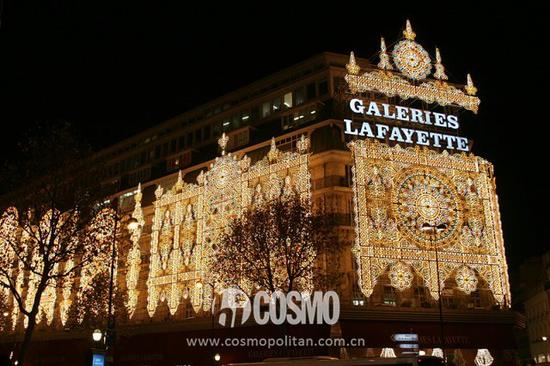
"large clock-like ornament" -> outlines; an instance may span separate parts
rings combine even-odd
[[[414,80],[421,80],[426,78],[429,74],[432,68],[430,56],[421,45],[411,40],[403,40],[396,44],[393,50],[393,60],[398,69],[406,76]]]
[[[394,205],[398,219],[400,230],[407,238],[420,247],[429,248],[446,246],[454,242],[461,226],[462,216],[460,200],[452,182],[443,175],[429,169],[414,169],[406,171],[398,177],[394,193]]]

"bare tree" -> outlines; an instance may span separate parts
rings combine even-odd
[[[312,213],[310,201],[295,194],[289,194],[248,209],[231,223],[229,229],[215,249],[215,259],[212,269],[220,281],[228,285],[239,286],[250,293],[246,287],[252,286],[273,292],[277,290],[288,292],[294,290],[302,291],[316,289],[323,289],[334,286],[337,281],[338,264],[336,259],[338,250],[334,227],[331,216],[324,213]],[[332,260],[331,266],[325,266],[327,257]]]
[[[93,329],[105,327],[105,320],[109,318],[108,309],[109,297],[110,273],[104,270],[95,275],[89,285],[82,289],[81,293],[70,306],[67,325],[70,328],[78,328]],[[123,322],[128,320],[127,298],[127,293],[122,291],[115,289],[113,297],[113,315],[118,322]]]
[[[25,320],[24,337],[17,355],[18,363],[22,365],[29,347],[35,327],[43,313],[54,312],[45,308],[44,301],[70,278],[92,264],[100,253],[108,252],[113,234],[115,215],[113,210],[104,208],[99,204],[102,193],[100,184],[102,171],[93,168],[101,165],[93,164],[67,124],[62,123],[38,124],[21,144],[22,158],[10,172],[13,184],[10,191],[1,198],[2,205],[5,209],[0,220],[0,290],[8,289],[14,307]]]

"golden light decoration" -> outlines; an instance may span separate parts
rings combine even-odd
[[[380,60],[378,64],[378,68],[384,70],[393,70],[393,66],[391,64],[389,56],[387,53],[387,50],[384,38],[382,37],[381,36],[380,47],[380,52],[379,54]]]
[[[462,223],[462,210],[461,203],[458,199],[458,195],[449,179],[435,170],[422,168],[404,169],[400,174],[396,175],[394,197],[392,202],[403,233],[414,243],[420,247],[430,247],[444,243],[452,242],[459,233],[458,229]],[[433,233],[422,230],[425,226],[441,228]]]
[[[491,164],[472,154],[451,154],[418,147],[403,148],[398,145],[393,147],[377,141],[357,140],[349,144],[353,157],[353,185],[356,238],[353,250],[357,263],[360,288],[365,296],[371,296],[380,276],[389,268],[399,263],[410,266],[423,280],[434,299],[439,297],[438,288],[459,269],[465,266],[477,272],[478,276],[484,279],[497,302],[502,305],[510,306],[510,294],[498,204]],[[468,238],[461,234],[465,228],[469,230],[477,225],[476,231],[484,233],[478,245],[472,245]],[[440,282],[439,287],[437,281],[436,248],[438,252]],[[438,229],[431,233],[420,230],[426,225]],[[396,288],[404,286],[394,281]]]
[[[184,183],[180,174],[176,183],[171,189],[164,190],[160,185],[155,192],[154,212],[150,248],[150,269],[147,281],[147,310],[150,316],[154,315],[160,303],[166,301],[170,314],[175,314],[183,300],[190,301],[195,312],[208,311],[211,305],[212,291],[221,286],[220,279],[215,278],[209,269],[214,257],[214,248],[231,219],[260,199],[270,199],[295,190],[304,197],[310,197],[310,176],[308,168],[309,155],[307,151],[310,145],[309,139],[304,135],[297,143],[297,152],[282,152],[277,148],[275,139],[271,140],[270,150],[265,158],[252,165],[248,156],[238,157],[224,151],[228,140],[222,136],[218,142],[223,153],[210,165],[209,169],[200,173],[196,183]],[[261,187],[270,187],[265,192]]]
[[[414,41],[408,40],[404,40],[397,43],[392,52],[393,60],[399,71],[404,75],[413,80],[421,80],[426,78],[430,73],[432,68],[430,56],[424,48]]]
[[[346,66],[346,68],[349,74],[353,75],[357,75],[359,73],[360,69],[356,62],[354,53],[352,51],[350,54],[349,62]]]
[[[414,276],[409,266],[400,261],[390,267],[389,276],[391,285],[398,290],[401,291],[405,290],[411,287]]]
[[[477,113],[481,99],[475,97],[477,90],[473,84],[470,76],[467,77],[467,84],[464,88],[465,92],[461,88],[449,84],[444,81],[448,79],[438,49],[436,55],[434,79],[428,79],[432,68],[432,62],[430,56],[422,46],[413,40],[416,36],[408,19],[404,33],[405,39],[396,44],[392,53],[392,60],[399,72],[392,72],[393,67],[386,52],[385,40],[381,40],[380,62],[378,64],[378,70],[367,71],[361,75],[353,52],[346,67],[348,72],[345,79],[352,94],[368,92],[378,92],[390,97],[397,96],[403,99],[418,99],[430,103],[435,103],[445,106],[451,105],[458,106]]]
[[[489,366],[493,364],[494,360],[488,349],[478,349],[476,356],[474,360],[476,366]]]
[[[477,290],[478,281],[475,272],[467,266],[461,266],[457,271],[455,278],[457,284],[457,288],[467,294],[469,294]]]
[[[444,80],[448,80],[448,77],[445,72],[445,69],[442,63],[442,59],[440,53],[439,48],[436,48],[436,59],[434,77],[439,80],[443,81]]]
[[[139,293],[138,286],[139,277],[141,265],[141,249],[139,243],[145,222],[141,205],[142,195],[140,183],[134,198],[135,205],[131,217],[136,221],[136,225],[129,227],[130,233],[130,238],[132,245],[128,253],[126,262],[127,266],[127,271],[126,282],[128,293],[127,305],[130,318],[132,318],[137,307]],[[176,184],[180,184],[179,178]]]

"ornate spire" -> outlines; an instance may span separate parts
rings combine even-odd
[[[270,149],[267,155],[268,159],[270,162],[274,162],[278,157],[279,156],[279,152],[276,146],[276,143],[274,137],[272,137]]]
[[[222,150],[222,155],[225,155],[225,152],[227,144],[229,139],[224,132],[220,138],[218,139],[218,143],[220,147]]]
[[[476,95],[477,91],[477,89],[474,85],[470,74],[468,72],[467,77],[467,83],[465,87],[466,93],[473,96]]]
[[[137,203],[141,203],[142,198],[141,183],[139,183],[138,186],[136,194],[134,196],[134,201]]]
[[[392,70],[393,68],[390,62],[389,55],[388,57],[385,41],[383,37],[381,37],[380,46],[380,60],[378,64],[378,68],[385,70]]]
[[[404,37],[409,40],[414,40],[416,36],[416,35],[412,29],[412,27],[410,22],[407,18],[406,23],[406,27],[404,31],[403,32]]]
[[[448,78],[448,77],[445,73],[445,69],[442,63],[442,61],[439,49],[436,46],[436,59],[434,77],[440,81],[449,79]]]
[[[161,198],[163,194],[163,189],[161,185],[159,184],[157,187],[156,191],[155,189],[155,196],[157,199],[157,200]]]
[[[181,191],[183,187],[183,179],[182,172],[183,171],[179,170],[177,180],[174,187],[176,191]]]
[[[296,144],[296,145],[298,152],[303,153],[307,152],[310,146],[310,143],[309,138],[306,137],[303,133],[300,139]]]
[[[350,54],[349,62],[350,63],[346,64],[346,68],[349,74],[354,75],[355,75],[359,74],[360,68],[357,64],[355,58],[353,50]]]

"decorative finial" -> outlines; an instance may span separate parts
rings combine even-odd
[[[134,200],[137,204],[137,202],[141,203],[142,197],[141,187],[141,183],[138,183],[138,186],[136,194],[134,196]]]
[[[307,149],[308,151],[310,145],[310,141],[309,138],[306,137],[303,133],[300,139],[296,144],[298,152],[303,153],[307,152]]]
[[[179,170],[177,180],[174,187],[176,191],[181,191],[183,187],[183,179],[182,172],[183,171]]]
[[[467,77],[467,84],[465,87],[466,93],[473,96],[476,95],[477,91],[477,89],[474,85],[470,74],[468,72]]]
[[[439,49],[436,46],[436,59],[434,77],[440,81],[449,79],[445,73],[445,69],[442,63],[442,61]]]
[[[160,199],[163,194],[163,189],[161,185],[159,184],[157,187],[156,191],[155,189],[155,197],[158,199],[156,200]]]
[[[388,57],[385,41],[383,37],[381,37],[380,48],[380,60],[378,64],[378,68],[385,70],[392,70],[393,68],[390,62],[389,55]]]
[[[349,74],[354,75],[358,75],[360,70],[360,68],[357,64],[355,58],[353,50],[350,54],[349,61],[349,62],[350,63],[346,64],[346,68]]]
[[[274,137],[272,137],[270,150],[269,151],[267,155],[269,161],[272,162],[273,162],[278,158],[279,152],[276,146],[276,143]]]
[[[224,132],[220,138],[218,139],[218,143],[220,147],[222,150],[222,155],[225,155],[225,150],[229,139]]]
[[[197,177],[197,181],[200,186],[203,186],[205,183],[205,179],[204,172],[202,169]]]
[[[414,40],[416,36],[416,35],[412,29],[412,27],[410,22],[407,18],[406,23],[406,27],[404,31],[403,32],[404,37],[409,40]]]

